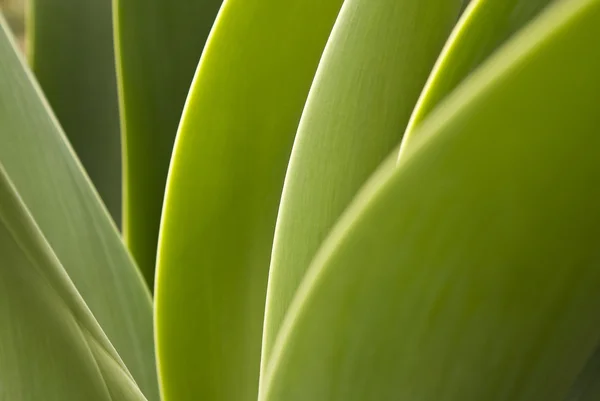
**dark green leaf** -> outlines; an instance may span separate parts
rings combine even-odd
[[[121,156],[117,91],[112,33],[111,0],[31,0],[31,17],[28,22],[27,42],[30,65],[36,77],[78,156],[103,200],[116,222],[120,225],[121,207]]]
[[[158,233],[167,174],[175,136],[189,88],[206,40],[222,0],[114,0],[116,17],[117,65],[120,84],[122,127],[124,151],[124,194],[123,229],[125,240],[150,287],[153,288]]]

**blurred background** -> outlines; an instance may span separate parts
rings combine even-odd
[[[0,0],[0,9],[3,13],[13,31],[19,40],[22,48],[24,47],[24,33],[25,25],[24,21],[25,11],[25,4],[26,0]]]

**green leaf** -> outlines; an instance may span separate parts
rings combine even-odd
[[[0,266],[0,370],[0,399],[19,401],[111,401],[115,400],[138,401],[146,400],[75,288],[12,186],[0,164],[0,252],[2,259]]]
[[[414,110],[403,138],[403,147],[411,140],[413,133],[418,125],[426,116],[472,72],[516,32],[524,26],[550,3],[555,0],[473,0],[468,6],[445,46],[429,78]]]
[[[268,361],[274,341],[294,294],[321,242],[362,185],[389,153],[400,141],[420,92],[461,10],[462,0],[346,0],[324,54],[307,102],[297,134],[287,174],[278,217],[270,270],[263,344],[263,369]]]
[[[387,164],[361,192],[333,230],[312,264],[287,315],[276,343],[260,401],[328,400],[513,401],[561,401],[600,340],[600,208],[600,164],[598,160],[600,116],[596,108],[600,99],[600,47],[596,46],[600,31],[600,0],[569,0],[553,6],[456,91],[445,104],[428,118],[396,169]]]
[[[593,355],[589,359],[585,367],[571,388],[567,397],[566,396],[566,401],[594,401],[600,399],[600,348],[597,348]]]
[[[158,233],[166,180],[174,140],[188,91],[205,43],[222,0],[114,0],[117,50],[117,64],[121,101],[122,128],[124,152],[124,187],[123,232],[126,243],[138,263],[149,286],[153,289]]]
[[[103,200],[116,222],[120,225],[121,207],[121,156],[117,89],[112,34],[111,0],[32,0],[30,7],[31,13],[27,26],[27,40],[29,61],[35,75],[78,156]]]
[[[104,331],[124,361],[138,385],[149,400],[158,400],[158,393],[154,355],[151,302],[147,289],[110,218],[73,153],[32,76],[18,55],[4,24],[0,21],[0,117],[0,161],[41,231]]]
[[[207,400],[256,401],[260,361],[260,352],[267,278],[273,233],[285,172],[298,122],[320,57],[342,2],[338,0],[227,0],[222,8],[199,66],[179,131],[168,181],[159,248],[156,294],[157,337],[160,374],[164,401]]]

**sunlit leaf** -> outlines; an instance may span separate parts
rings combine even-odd
[[[395,170],[387,164],[357,197],[320,250],[298,292],[275,345],[261,401],[404,400],[437,401],[561,401],[600,340],[600,213],[599,114],[596,109],[600,98],[600,47],[595,45],[600,34],[600,0],[573,0],[557,3],[498,54],[491,62],[455,91],[446,104],[429,117]]]
[[[554,0],[473,0],[465,11],[445,46],[425,86],[413,113],[403,138],[403,147],[409,142],[416,127],[452,90],[494,52],[499,47],[516,32],[524,26],[536,15]]]
[[[159,248],[156,294],[157,341],[161,381],[164,401],[206,400],[217,401],[256,401],[259,374],[261,341],[267,277],[275,221],[285,172],[298,122],[320,57],[341,4],[341,0],[228,0],[223,6],[199,66],[178,134],[168,181]]]

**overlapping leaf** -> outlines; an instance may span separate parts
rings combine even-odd
[[[387,166],[375,176],[338,223],[310,268],[278,337],[261,400],[269,401],[322,400],[433,400],[545,401],[562,400],[600,339],[600,248],[600,164],[598,160],[600,116],[596,110],[600,97],[600,47],[595,45],[600,33],[600,0],[574,0],[559,3],[546,12],[454,93],[444,106],[431,115],[395,169]]]
[[[50,401],[146,401],[135,382],[85,304],[19,198],[0,163],[0,253],[2,257],[0,267],[0,400],[33,401],[45,400]]]
[[[112,33],[111,0],[32,0],[30,5],[31,15],[27,24],[27,35],[28,55],[31,67],[47,98],[66,133],[73,147],[115,221],[119,224],[121,212],[121,156],[117,92]]]
[[[0,161],[41,231],[97,320],[127,366],[135,380],[149,400],[158,400],[158,393],[154,356],[151,303],[148,292],[114,225],[72,151],[32,77],[17,54],[4,25],[0,20]]]
[[[346,0],[326,49],[304,110],[290,161],[278,217],[270,270],[263,345],[263,367],[267,363],[273,343],[295,291],[319,246],[335,222],[364,182],[400,140],[420,92],[461,10],[462,0]]]
[[[422,120],[464,79],[494,52],[499,47],[516,32],[524,26],[553,0],[474,0],[469,4],[445,46],[433,70],[414,110],[403,138],[404,147],[410,140],[415,129]]]
[[[155,264],[160,218],[164,196],[166,179],[175,136],[187,94],[206,40],[222,0],[114,0],[117,50],[117,63],[120,87],[123,142],[124,148],[124,185],[123,230],[125,240],[151,289],[154,282]]]
[[[164,401],[179,401],[205,399],[215,401],[256,400],[259,371],[261,340],[267,276],[275,221],[286,167],[300,116],[320,57],[342,2],[338,0],[228,0],[224,4],[200,62],[178,135],[169,177],[161,230],[156,291],[158,356]]]

